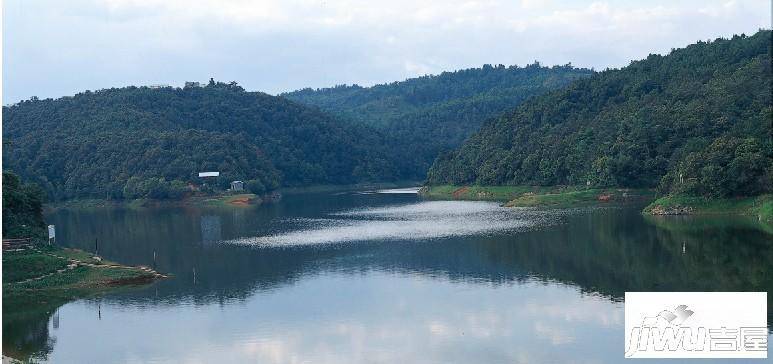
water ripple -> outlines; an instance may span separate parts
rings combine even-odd
[[[517,230],[548,224],[555,219],[543,212],[534,210],[505,208],[491,202],[467,201],[429,201],[416,203],[350,210],[328,214],[331,218],[319,219],[295,219],[286,221],[297,226],[292,230],[264,236],[250,237],[226,241],[223,243],[265,246],[289,246],[323,244],[376,240],[425,240],[458,236],[478,235]]]

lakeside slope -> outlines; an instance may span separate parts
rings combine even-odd
[[[3,278],[2,287],[4,316],[16,314],[18,308],[42,304],[62,304],[71,300],[92,296],[118,287],[147,284],[166,276],[146,267],[127,266],[105,260],[93,254],[79,250],[38,244],[3,251]]]
[[[731,198],[723,198],[713,199],[701,197],[687,196],[667,196],[661,197],[654,201],[644,209],[644,213],[650,215],[732,215],[755,216],[761,221],[773,221],[773,195],[768,194],[753,197]]]
[[[696,213],[713,210],[697,199],[733,201],[773,193],[773,141],[770,137],[771,113],[771,41],[773,34],[770,30],[761,30],[752,36],[738,35],[728,39],[701,41],[663,56],[653,55],[622,68],[607,70],[574,82],[565,88],[529,99],[510,112],[487,122],[458,149],[437,157],[428,174],[427,185],[506,185],[573,186],[635,188],[657,188],[660,196],[695,196],[692,209]],[[723,201],[718,208],[736,209]]]
[[[471,186],[442,185],[438,186],[425,186],[418,192],[425,197],[435,199],[477,200],[503,201],[505,207],[544,207],[559,208],[583,206],[598,204],[604,204],[612,202],[623,202],[646,201],[654,199],[655,195],[654,190],[644,189],[604,188],[591,188],[575,186],[557,186],[553,187],[535,186]]]
[[[726,215],[755,216],[759,221],[773,222],[773,195],[767,194],[754,197],[726,198],[709,198],[689,196],[665,196],[657,197],[654,189],[592,188],[573,186],[546,187],[542,186],[475,186],[440,185],[436,186],[423,186],[418,193],[426,198],[435,199],[464,200],[482,200],[503,202],[504,207],[566,208],[601,204],[625,202],[651,202],[641,211],[647,215]]]

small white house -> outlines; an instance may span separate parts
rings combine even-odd
[[[213,177],[217,177],[219,176],[219,172],[199,172],[198,175],[200,178]]]
[[[231,184],[231,191],[243,191],[244,189],[244,182],[242,181],[237,181],[239,180],[235,181],[232,181]]]

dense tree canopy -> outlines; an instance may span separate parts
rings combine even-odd
[[[741,36],[696,44],[664,56],[652,55],[625,68],[597,73],[568,66],[540,67],[537,63],[524,67],[489,66],[417,78],[373,87],[345,86],[317,90],[305,89],[277,97],[244,90],[235,83],[211,82],[204,87],[191,84],[183,88],[132,87],[86,92],[54,100],[33,98],[4,108],[4,164],[25,179],[40,185],[52,199],[85,198],[177,198],[187,193],[189,183],[198,184],[197,171],[221,171],[213,185],[225,188],[231,180],[245,180],[247,189],[260,194],[284,185],[334,184],[423,178],[430,163],[435,160],[427,176],[429,183],[541,185],[580,185],[638,187],[660,186],[662,191],[714,196],[747,195],[771,191],[772,176],[770,31],[762,31],[751,37]],[[460,145],[483,124],[482,128],[455,151],[442,152]]]
[[[744,35],[695,44],[672,52],[666,56],[654,55],[618,70],[608,70],[571,84],[566,88],[527,101],[511,112],[490,120],[457,150],[440,156],[435,162],[428,175],[429,182],[435,184],[582,185],[640,187],[660,187],[664,193],[685,193],[708,196],[750,195],[773,190],[773,165],[771,87],[771,31],[763,30],[750,37]]]
[[[305,89],[281,95],[298,102],[319,107],[356,124],[374,126],[386,134],[388,153],[396,158],[400,174],[406,177],[424,179],[429,166],[441,151],[456,148],[487,119],[513,108],[528,98],[565,86],[573,80],[590,76],[594,71],[567,66],[542,67],[537,63],[525,67],[485,65],[481,68],[475,68],[422,77],[364,88],[356,85],[313,90]]]
[[[36,185],[22,183],[19,177],[13,173],[8,171],[3,171],[2,188],[2,238],[16,238],[39,237],[44,235],[44,221],[42,213],[43,191]]]
[[[131,87],[80,93],[72,97],[41,100],[33,99],[3,108],[4,164],[23,177],[40,185],[54,199],[83,198],[134,198],[139,197],[170,198],[179,197],[189,182],[198,183],[197,173],[203,171],[220,171],[222,176],[215,183],[225,188],[231,180],[245,180],[256,190],[271,190],[280,185],[335,184],[398,178],[392,163],[382,150],[383,143],[378,134],[363,127],[345,125],[320,111],[280,98],[257,92],[246,92],[234,83],[226,84],[212,81],[207,87],[163,88]]]

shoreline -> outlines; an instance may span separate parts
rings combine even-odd
[[[303,193],[317,193],[336,192],[352,190],[396,188],[410,186],[419,186],[422,182],[412,181],[400,181],[396,182],[379,182],[342,185],[319,185],[300,187],[284,187],[263,195],[258,195],[247,192],[235,194],[226,193],[209,195],[193,195],[180,199],[149,199],[119,200],[93,199],[74,199],[52,202],[44,204],[44,210],[49,211],[60,209],[123,208],[133,209],[163,207],[186,207],[190,206],[209,207],[240,207],[255,206],[281,200],[282,196]]]
[[[684,196],[664,196],[657,199],[644,208],[643,213],[647,215],[660,216],[693,215],[713,215],[720,216],[724,215],[747,216],[754,216],[760,221],[773,221],[773,195],[767,194],[753,197],[727,198],[719,198],[711,199],[702,197]]]
[[[216,207],[238,207],[253,206],[272,202],[281,199],[281,194],[277,192],[260,196],[251,193],[231,194],[211,195],[207,196],[201,195],[190,196],[182,199],[176,200],[143,199],[127,200],[78,199],[76,199],[46,203],[43,210],[50,211],[60,209],[80,209],[103,208],[125,208],[134,209],[164,207],[180,207],[193,206]]]
[[[504,207],[525,207],[558,208],[574,207],[624,202],[637,202],[655,200],[655,194],[653,190],[645,189],[605,188],[591,188],[572,186],[545,187],[541,186],[466,186],[443,185],[439,186],[423,186],[419,193],[421,196],[432,199],[475,200],[495,201],[502,202]]]
[[[136,286],[143,286],[168,277],[147,267],[125,265],[105,260],[88,252],[76,249],[40,244],[17,249],[3,250],[3,316],[23,313],[32,306],[41,305],[59,305],[75,300],[97,295],[121,288]]]
[[[418,194],[426,198],[446,200],[477,200],[502,202],[504,207],[569,208],[625,202],[647,202],[646,207],[642,210],[642,214],[657,216],[688,215],[694,216],[713,215],[754,216],[760,221],[773,222],[773,195],[769,194],[751,197],[735,198],[709,198],[686,196],[665,196],[657,197],[654,189],[604,188],[590,188],[575,186],[557,186],[553,187],[533,186],[476,186],[437,185],[422,187]]]

